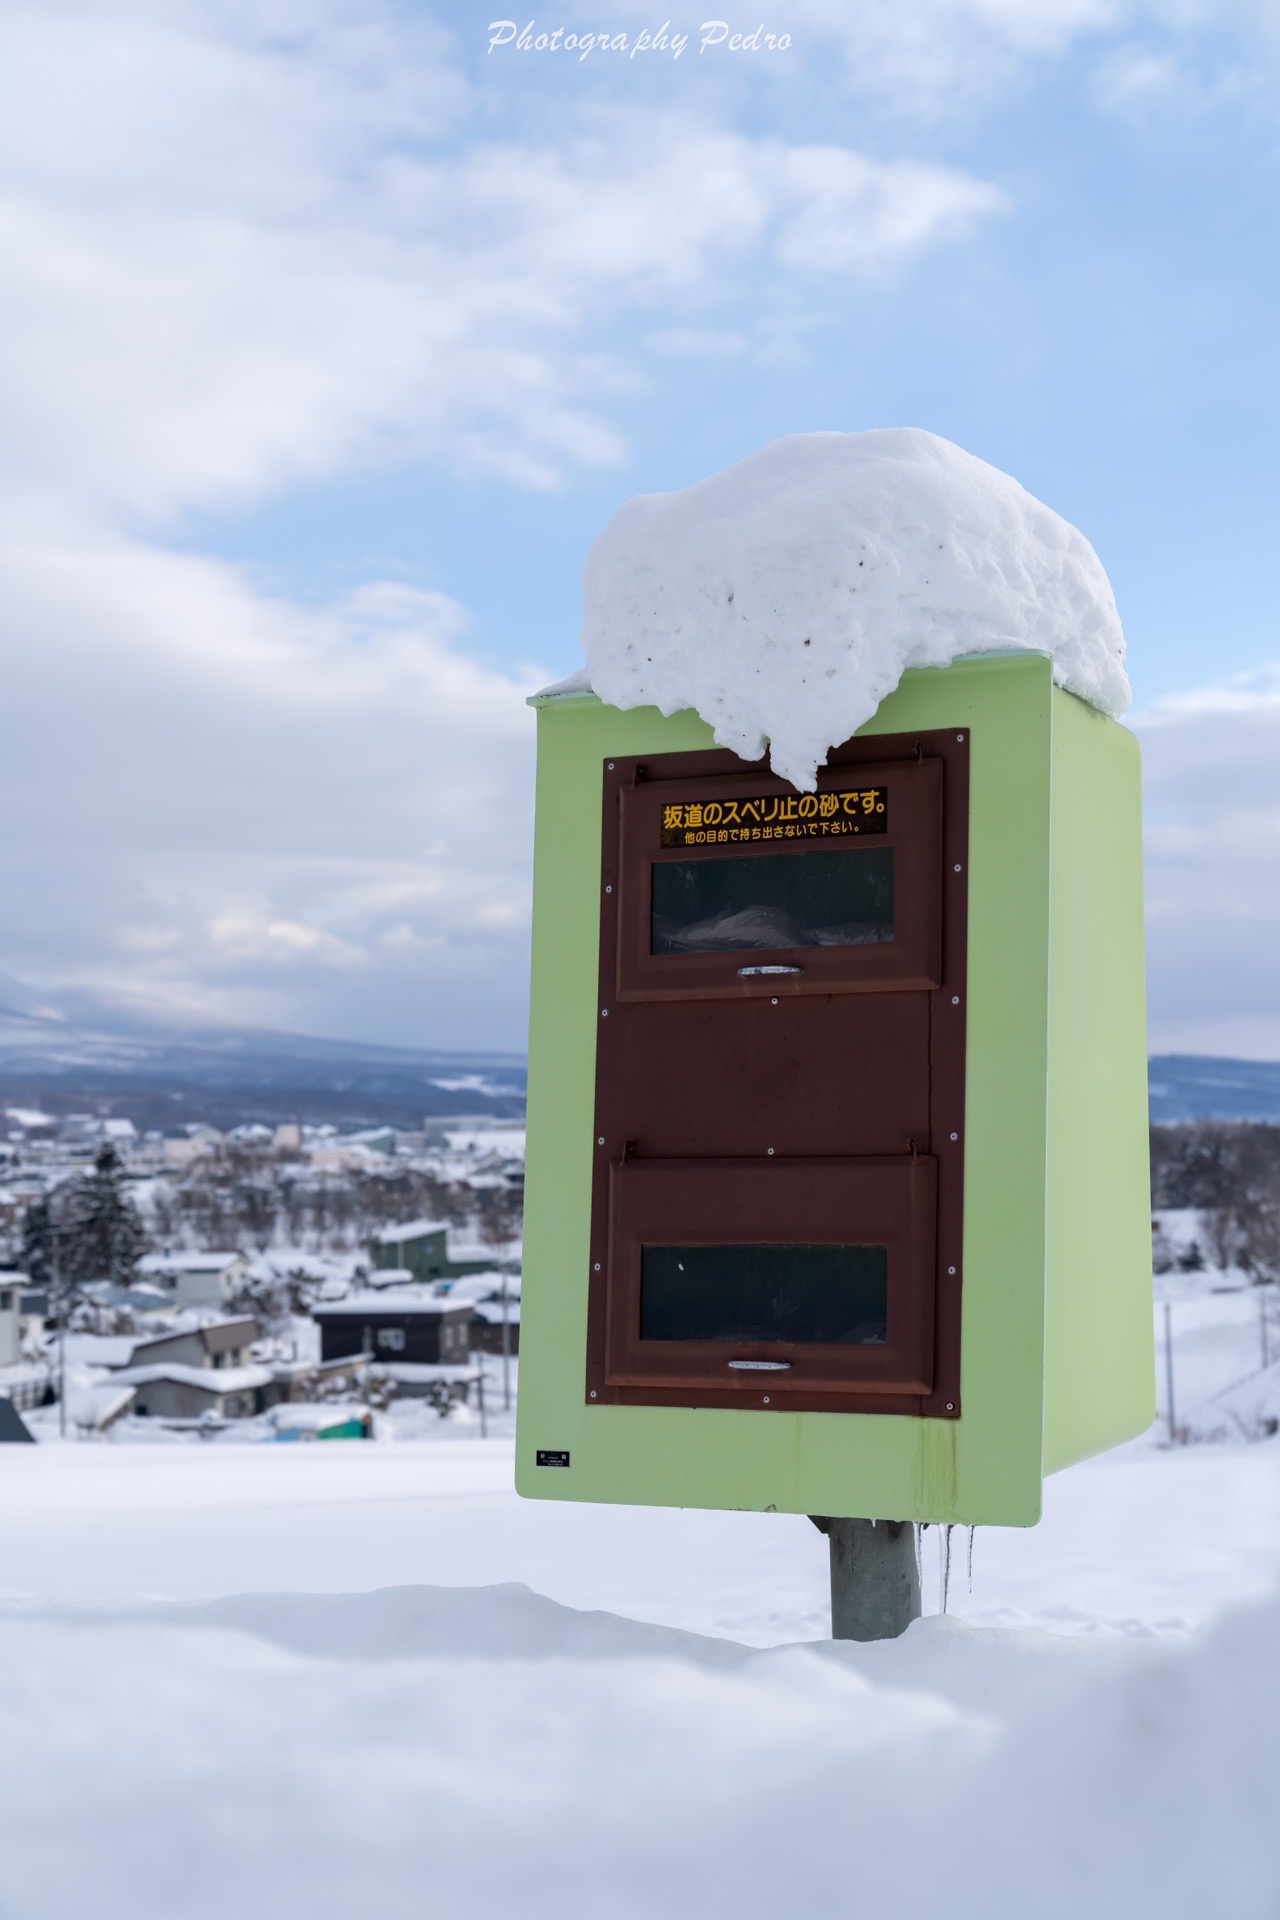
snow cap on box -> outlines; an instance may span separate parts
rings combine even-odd
[[[944,666],[961,655],[1017,648],[1049,654],[1057,682],[1113,716],[1130,703],[1120,620],[1106,573],[1086,538],[1007,475],[942,438],[918,428],[791,435],[682,492],[637,496],[618,512],[590,549],[582,576],[587,680],[599,698],[622,709],[654,704],[665,714],[692,708],[713,728],[717,742],[750,761],[769,748],[773,769],[800,789],[811,789],[827,752],[868,720],[910,667]]]

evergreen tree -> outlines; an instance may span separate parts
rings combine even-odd
[[[65,1264],[67,1281],[74,1286],[100,1280],[128,1286],[145,1247],[145,1234],[136,1206],[124,1191],[123,1167],[111,1142],[105,1142],[97,1153],[93,1172],[68,1184],[65,1190],[66,1232],[59,1244],[60,1263]]]
[[[23,1225],[23,1260],[32,1281],[49,1290],[53,1307],[60,1315],[66,1303],[87,1283],[102,1280],[128,1285],[145,1246],[145,1233],[136,1208],[123,1189],[123,1170],[116,1151],[108,1141],[98,1151],[93,1172],[62,1184],[27,1207]]]
[[[56,1265],[53,1242],[55,1229],[50,1195],[43,1195],[29,1203],[23,1216],[22,1235],[22,1265],[34,1285],[42,1288],[54,1286]]]

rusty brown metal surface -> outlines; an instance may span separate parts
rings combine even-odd
[[[959,1414],[968,790],[968,731],[962,730],[848,742],[819,775],[819,796],[873,786],[888,793],[888,828],[858,844],[894,848],[896,936],[891,944],[654,955],[649,950],[649,869],[654,862],[794,853],[796,838],[661,847],[664,806],[794,793],[762,767],[720,750],[605,763],[600,979],[586,1393],[596,1403],[757,1407],[953,1415]],[[889,1337],[886,1346],[765,1349],[639,1339],[639,1250],[645,1241],[876,1242],[890,1245]],[[787,1361],[786,1372],[734,1376],[729,1359]],[[743,962],[798,966],[798,973],[740,975]]]

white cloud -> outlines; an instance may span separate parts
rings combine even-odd
[[[656,330],[647,337],[645,344],[651,351],[677,359],[695,359],[717,360],[735,358],[748,348],[747,336],[739,331],[707,328],[665,328]]]
[[[523,698],[541,676],[491,673],[460,650],[461,610],[443,597],[391,586],[364,590],[335,607],[311,612],[263,598],[223,564],[122,544],[5,557],[4,630],[40,640],[11,651],[0,732],[7,831],[0,852],[10,963],[18,974],[141,991],[234,1016],[389,1038],[398,1028],[444,1038],[431,996],[449,993],[468,1043],[480,1043],[494,1018],[518,1039],[529,845],[532,726]]]
[[[1093,94],[1106,108],[1128,112],[1159,100],[1224,101],[1266,68],[1275,74],[1280,46],[1280,11],[1273,0],[858,0],[788,0],[785,20],[795,46],[789,58],[816,82],[832,63],[845,88],[878,118],[935,120],[954,112],[973,115],[1003,93],[1022,88],[1070,61],[1097,66]],[[625,0],[632,18],[650,18],[647,0]],[[774,78],[786,78],[786,63],[774,61]]]
[[[1211,687],[1162,701],[1133,722],[1143,745],[1147,824],[1147,890],[1151,1033],[1152,1049],[1280,1057],[1280,786],[1280,674],[1280,670],[1232,685]]]
[[[769,341],[771,280],[883,274],[998,209],[998,193],[959,170],[745,135],[674,108],[660,116],[581,103],[520,131],[485,121],[440,29],[414,10],[333,0],[10,1],[0,25],[0,524],[4,524],[4,700],[0,807],[22,826],[3,848],[7,965],[40,979],[132,987],[278,1023],[448,1039],[450,1009],[471,1008],[470,1042],[485,1038],[484,1005],[507,1043],[518,1039],[527,880],[531,729],[523,679],[485,671],[465,656],[463,611],[445,598],[374,584],[320,611],[269,598],[230,566],[158,545],[193,510],[258,501],[314,478],[416,458],[544,489],[626,455],[606,406],[639,377],[617,341],[626,326],[669,328],[671,342],[720,329],[722,288],[755,276],[761,337]]]
[[[494,139],[469,129],[467,94],[428,31],[388,16],[355,37],[344,8],[317,6],[309,32],[249,31],[240,10],[135,6],[121,20],[96,6],[15,6],[6,13],[0,129],[6,351],[0,364],[7,492],[61,511],[71,496],[89,511],[161,518],[184,507],[253,498],[305,477],[423,452],[531,484],[622,457],[617,433],[578,397],[574,373],[585,340],[624,310],[666,313],[672,301],[710,301],[724,271],[770,255],[807,272],[877,271],[955,233],[1000,203],[993,189],[957,170],[740,135],[687,117],[581,107],[525,139]]]
[[[852,7],[844,0],[789,0],[786,19],[800,57],[823,54],[830,43],[842,53],[846,84],[886,115],[932,115],[950,105],[974,103],[1018,82],[1028,66],[1063,56],[1076,44],[1105,34],[1137,10],[1132,0],[864,0]]]

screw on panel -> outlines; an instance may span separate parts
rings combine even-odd
[[[615,762],[608,762],[608,770],[614,770],[615,766]]]
[[[607,1018],[609,1014],[609,1010],[606,1008],[601,1009],[601,1018]]]
[[[955,1266],[949,1266],[947,1270],[950,1276],[954,1276],[957,1270]]]
[[[767,1148],[767,1154],[770,1156],[774,1155],[775,1149],[771,1146]]]
[[[952,1132],[949,1137],[953,1142],[958,1140],[958,1132]]]
[[[597,1144],[601,1146],[605,1144],[605,1136],[599,1136],[598,1139]]]
[[[589,1397],[593,1399],[597,1398],[596,1390],[591,1390]]]
[[[963,743],[965,736],[961,733],[962,734],[957,734],[956,738],[958,743]]]
[[[606,884],[605,889],[606,894],[612,894],[613,889],[611,884]]]
[[[777,996],[773,996],[771,1000],[771,1004],[775,1006],[779,1005],[779,1000]]]
[[[952,1412],[956,1409],[953,1402],[947,1402],[945,1407],[945,1411]]]
[[[593,1271],[599,1272],[602,1270],[601,1263],[597,1262],[598,1263],[594,1263]]]
[[[959,874],[962,870],[961,865],[958,862],[954,867],[954,871]]]
[[[770,1396],[766,1394],[763,1398],[763,1404],[768,1405],[770,1404]]]
[[[956,1006],[960,1005],[960,997],[957,995],[952,995],[952,1004]]]

